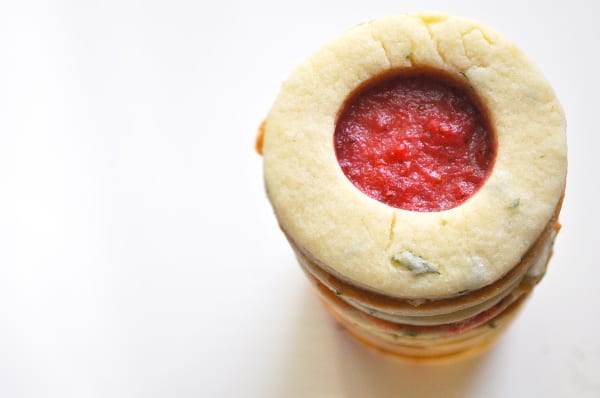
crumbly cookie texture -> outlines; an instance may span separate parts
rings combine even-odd
[[[564,189],[566,174],[565,117],[552,89],[541,74],[517,47],[495,32],[471,20],[435,14],[393,16],[360,25],[338,37],[319,49],[300,65],[283,85],[264,125],[264,174],[267,191],[281,226],[294,242],[328,270],[357,285],[385,294],[398,297],[445,298],[462,290],[479,288],[494,282],[515,266],[538,237],[552,216]],[[497,141],[497,156],[491,173],[481,189],[462,205],[446,211],[429,213],[407,211],[387,206],[363,194],[345,177],[337,161],[333,147],[333,136],[337,115],[349,95],[365,81],[391,70],[403,68],[434,68],[466,79],[488,112]],[[436,266],[437,272],[415,273],[408,267],[399,265],[392,259],[406,252]]]

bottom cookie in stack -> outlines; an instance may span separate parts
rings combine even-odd
[[[489,310],[467,322],[445,325],[440,328],[416,328],[411,325],[398,324],[382,320],[362,312],[344,302],[333,294],[319,282],[315,281],[318,287],[318,295],[324,305],[336,320],[355,338],[368,346],[385,353],[416,362],[439,363],[471,358],[485,351],[500,335],[514,317],[529,292],[526,287],[520,288]]]

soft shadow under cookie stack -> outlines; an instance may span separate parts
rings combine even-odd
[[[566,145],[564,113],[549,84],[526,56],[513,44],[494,31],[471,20],[439,14],[396,15],[359,25],[321,47],[299,66],[286,81],[260,130],[257,147],[264,157],[264,176],[267,193],[281,228],[290,243],[304,272],[315,286],[320,299],[333,316],[356,339],[380,351],[417,361],[436,362],[470,357],[484,351],[501,334],[545,272],[559,227],[558,220],[566,180]],[[350,100],[373,81],[397,75],[407,79],[445,79],[450,90],[464,90],[489,126],[494,144],[494,157],[481,183],[459,203],[446,208],[423,211],[387,203],[370,191],[365,192],[341,168],[334,141],[339,119]],[[415,158],[399,158],[398,150],[380,152],[385,161],[371,159],[355,173],[372,173],[374,165],[397,161],[397,168],[411,167],[405,178],[432,177],[432,185],[446,176],[429,170]],[[451,127],[438,125],[423,132],[426,141],[434,134],[455,134]],[[417,105],[410,112],[426,112],[429,107]],[[412,142],[411,151],[430,145]]]

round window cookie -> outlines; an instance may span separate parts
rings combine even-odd
[[[301,64],[284,84],[263,126],[264,177],[268,194],[281,227],[296,247],[326,271],[356,286],[394,297],[437,299],[454,296],[461,291],[478,289],[495,282],[517,265],[538,238],[554,214],[564,190],[567,164],[564,113],[549,84],[523,53],[512,43],[492,30],[468,19],[435,14],[392,16],[357,26],[320,48]],[[392,72],[399,75],[417,73],[448,77],[448,81],[459,82],[473,95],[485,116],[495,142],[495,157],[480,187],[463,202],[449,209],[438,211],[406,210],[383,203],[360,190],[345,175],[336,156],[334,137],[339,117],[349,99],[365,84]]]

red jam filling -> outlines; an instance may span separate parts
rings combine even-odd
[[[391,206],[408,210],[430,212],[446,210],[457,206],[472,196],[483,183],[492,165],[495,154],[495,140],[483,114],[465,90],[449,79],[436,74],[390,76],[369,84],[351,97],[340,114],[334,136],[334,143],[337,159],[345,175],[356,187],[369,196]]]

